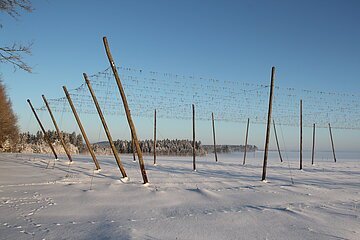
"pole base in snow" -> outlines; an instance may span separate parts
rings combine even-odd
[[[125,178],[121,178],[120,181],[124,183],[128,182],[130,179],[129,177],[123,177]]]

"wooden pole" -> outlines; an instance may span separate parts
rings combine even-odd
[[[44,95],[42,95],[42,97],[49,113],[51,117],[53,123],[55,127],[59,140],[62,145],[69,160],[71,162],[73,161],[69,151],[67,148],[65,143],[61,132],[54,117],[49,105]]]
[[[250,121],[248,117],[247,124],[246,132],[245,143],[244,156],[243,161],[243,165],[245,165],[247,152],[248,140],[249,123],[249,121]]]
[[[337,161],[335,153],[334,143],[333,138],[332,131],[330,123],[328,123],[330,135],[332,147],[334,162],[336,162]]]
[[[43,126],[38,116],[29,99],[27,99],[27,101],[32,111],[33,112],[42,131],[43,132],[45,141],[47,142],[52,151],[54,155],[55,159],[58,159],[58,157],[53,146],[52,145],[52,144]]]
[[[123,178],[127,178],[127,175],[124,168],[120,158],[117,150],[115,146],[111,135],[104,117],[99,104],[96,97],[91,85],[91,84],[86,74],[87,73],[83,73],[84,78],[89,90],[97,110],[99,116],[106,134],[111,148],[117,164],[121,173],[123,177]]]
[[[63,86],[63,89],[68,101],[73,113],[77,123],[79,127],[81,132],[84,139],[89,152],[94,162],[96,169],[96,170],[100,170],[100,166],[97,160],[90,143],[88,139],[85,131],[82,125],[79,117],[77,113],[71,98],[65,86]]]
[[[153,148],[154,158],[154,165],[156,165],[156,110],[155,108],[154,115],[154,141],[153,145],[154,144]]]
[[[133,162],[136,162],[136,158],[135,151],[136,153],[135,146],[134,139],[131,135],[132,152],[133,158]]]
[[[212,112],[212,121],[213,137],[214,149],[215,159],[216,163],[218,161],[216,147],[216,141],[215,130],[214,119],[214,115]]]
[[[195,160],[196,156],[196,151],[195,146],[196,148],[195,137],[195,106],[196,105],[192,104],[192,108],[193,122],[193,170],[196,171],[196,164]]]
[[[314,122],[313,127],[313,135],[312,150],[312,165],[314,165],[314,161],[315,147],[315,132],[316,126]]]
[[[266,172],[268,153],[268,148],[270,136],[271,119],[272,109],[273,92],[274,86],[275,71],[275,67],[272,67],[271,76],[270,94],[269,99],[268,115],[267,124],[266,137],[264,153],[263,170],[262,177],[262,181],[265,181],[266,179]]]
[[[108,59],[114,75],[120,94],[122,99],[126,114],[129,126],[135,143],[136,149],[138,155],[139,163],[143,180],[144,184],[148,183],[148,180],[145,168],[145,166],[141,149],[139,144],[137,135],[134,123],[133,122],[128,105],[125,93],[122,86],[121,82],[115,63],[111,54],[109,46],[106,37],[103,37],[103,41]]]
[[[300,100],[300,168],[298,169],[302,170],[303,168],[303,163],[302,154],[303,148],[302,150],[303,146],[303,134],[302,117],[302,100]]]
[[[283,163],[283,161],[280,148],[277,134],[275,122],[273,119],[273,124],[275,137],[278,151],[281,163],[282,161]]]

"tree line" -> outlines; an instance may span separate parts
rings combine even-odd
[[[30,144],[35,145],[42,145],[47,144],[45,141],[43,132],[41,131],[37,131],[36,134],[32,134],[29,132],[21,133],[19,134],[19,138],[18,145]],[[84,146],[83,139],[81,134],[77,134],[74,132],[70,133],[62,132],[62,134],[65,144],[71,144],[78,148],[79,152],[83,152],[84,148]],[[54,143],[58,141],[59,140],[56,131],[55,131],[50,130],[46,133],[52,143]]]

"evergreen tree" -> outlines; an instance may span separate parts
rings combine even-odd
[[[18,140],[18,132],[17,119],[14,113],[13,113],[11,101],[9,99],[6,94],[6,90],[2,82],[0,80],[0,148],[6,148],[10,151],[14,147]]]

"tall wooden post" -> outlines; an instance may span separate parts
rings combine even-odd
[[[154,140],[153,144],[154,144],[153,148],[154,160],[154,165],[156,165],[156,110],[155,108],[154,115]]]
[[[65,143],[61,132],[54,117],[49,105],[44,95],[42,95],[43,100],[51,117],[53,123],[55,127],[59,140],[62,145],[69,160],[71,162],[73,161],[69,151],[67,148]]]
[[[132,151],[133,158],[133,162],[136,162],[136,153],[135,155],[136,150],[135,147],[136,149],[133,136],[131,136]]]
[[[96,170],[100,170],[100,166],[97,160],[90,143],[88,139],[85,131],[82,125],[79,117],[77,113],[71,98],[65,86],[63,86],[63,89],[68,101],[73,113],[77,123],[79,127],[81,132],[84,139],[89,152],[94,162],[96,169]]]
[[[314,165],[314,161],[315,147],[315,132],[316,126],[314,122],[313,127],[313,134],[312,149],[312,165]]]
[[[193,124],[193,170],[196,171],[196,164],[195,160],[196,156],[196,149],[195,134],[195,106],[196,105],[192,104],[192,108]]]
[[[129,126],[135,143],[136,149],[138,155],[139,163],[143,180],[144,184],[148,183],[148,180],[145,168],[145,166],[141,149],[139,144],[137,135],[134,123],[133,122],[130,111],[127,101],[125,93],[122,86],[120,78],[118,74],[116,66],[112,57],[108,43],[106,37],[103,37],[103,41],[108,59],[114,75],[120,94],[122,99],[126,114]]]
[[[246,132],[245,143],[244,156],[243,161],[243,165],[245,165],[247,152],[248,142],[248,137],[249,125],[249,121],[250,121],[248,117],[247,124]]]
[[[299,169],[302,170],[303,166],[302,155],[303,157],[302,153],[303,149],[302,150],[303,144],[303,134],[302,117],[302,100],[300,100],[300,165]]]
[[[212,121],[213,137],[214,149],[215,159],[216,163],[218,161],[216,147],[216,141],[215,130],[214,119],[214,115],[212,112]]]
[[[111,135],[104,117],[99,104],[96,97],[91,85],[91,84],[86,74],[87,73],[83,73],[84,78],[89,90],[95,105],[101,121],[104,129],[106,133],[108,140],[114,156],[123,178],[127,178],[127,175],[121,161],[117,150],[115,146]]]
[[[333,138],[332,131],[330,123],[328,123],[330,135],[332,147],[334,162],[338,161],[336,159],[334,144]]]
[[[273,124],[275,137],[278,151],[280,160],[282,163],[283,161],[280,148],[277,134],[275,122],[273,119]]]
[[[268,115],[267,124],[266,137],[264,153],[263,170],[262,177],[262,181],[265,181],[266,179],[266,172],[268,153],[268,148],[270,136],[271,119],[272,111],[273,92],[274,87],[275,71],[275,67],[272,67],[271,76],[270,94],[269,99]]]
[[[35,118],[36,118],[39,125],[44,135],[45,140],[48,144],[52,151],[54,155],[55,159],[58,159],[58,157],[56,153],[46,132],[38,116],[29,99],[27,99],[27,101],[31,109],[35,116]]]

